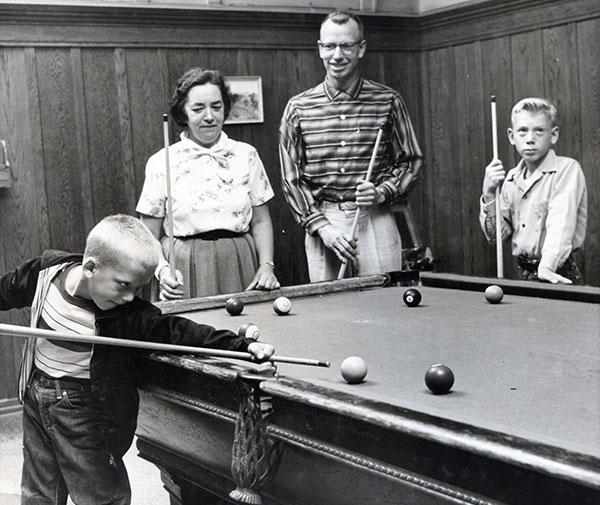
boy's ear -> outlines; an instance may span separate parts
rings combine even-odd
[[[557,126],[553,126],[551,132],[551,144],[554,145],[556,144],[559,138],[559,127]]]
[[[82,266],[83,270],[83,273],[86,277],[91,278],[94,274],[98,268],[98,264],[97,260],[93,257],[89,257],[85,258]]]
[[[514,134],[512,128],[507,128],[507,135],[510,143],[513,145],[515,144],[514,139]]]

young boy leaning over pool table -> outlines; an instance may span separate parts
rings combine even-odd
[[[22,505],[64,505],[69,495],[74,503],[85,505],[128,505],[131,499],[130,485],[122,458],[132,443],[136,426],[139,399],[135,379],[140,366],[136,359],[141,353],[140,349],[63,341],[31,337],[26,342],[19,380],[19,397],[23,404],[23,436]],[[158,243],[142,222],[130,216],[116,215],[104,218],[90,231],[83,256],[49,250],[0,278],[0,310],[31,306],[31,326],[65,332],[234,350],[250,352],[259,361],[269,358],[274,352],[273,346],[242,338],[227,330],[220,330],[175,316],[163,316],[158,308],[136,296],[136,291],[149,281],[158,263]]]
[[[512,109],[511,126],[508,130],[508,139],[522,158],[518,165],[506,174],[501,161],[495,158],[486,168],[483,183],[483,194],[480,201],[480,224],[488,241],[496,241],[495,189],[501,183],[502,241],[512,236],[512,253],[517,259],[522,280],[537,279],[554,283],[581,283],[582,277],[572,255],[584,242],[587,219],[587,194],[585,178],[580,165],[576,160],[558,155],[553,151],[559,135],[556,108],[547,100],[540,98],[527,98],[518,102]]]

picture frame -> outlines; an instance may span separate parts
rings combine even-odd
[[[224,79],[230,88],[233,100],[232,106],[229,116],[225,122],[227,124],[260,123],[264,122],[263,107],[262,84],[262,78],[259,76],[225,76]]]

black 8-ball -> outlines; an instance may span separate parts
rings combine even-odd
[[[435,364],[428,369],[425,375],[425,384],[433,393],[439,395],[448,393],[454,384],[454,374],[450,368],[442,364]]]
[[[421,293],[417,289],[411,288],[405,291],[403,295],[403,300],[405,304],[409,307],[414,307],[418,306],[422,299]]]

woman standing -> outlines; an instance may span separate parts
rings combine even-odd
[[[160,284],[160,299],[171,299],[229,293],[252,289],[274,289],[280,286],[274,273],[272,221],[266,203],[274,194],[262,163],[256,149],[248,144],[232,140],[221,130],[231,108],[230,90],[218,71],[193,68],[184,73],[178,81],[171,102],[170,113],[175,122],[186,129],[181,135],[181,140],[169,147],[175,265],[177,269],[176,280],[172,276],[167,260],[163,257],[156,276]],[[168,233],[166,217],[166,177],[165,154],[164,148],[149,158],[146,168],[146,178],[136,210],[143,221],[157,238]],[[163,254],[168,258],[168,237],[162,236]]]

